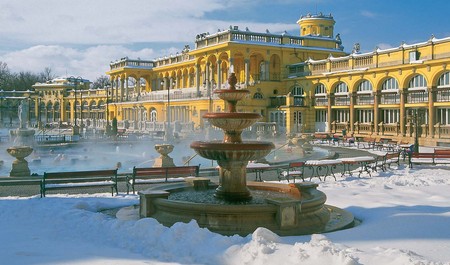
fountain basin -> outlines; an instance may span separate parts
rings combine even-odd
[[[20,160],[21,160],[28,156],[33,152],[33,148],[29,146],[14,146],[7,148],[7,152],[12,156]]]
[[[256,160],[269,154],[271,150],[275,148],[274,144],[270,142],[249,141],[241,143],[224,143],[220,141],[211,141],[207,142],[201,141],[196,141],[191,143],[190,147],[196,151],[196,153],[203,157],[211,160],[230,161],[251,161]]]
[[[170,200],[170,194],[188,190],[194,192],[195,179],[191,182],[163,185],[140,192],[140,218],[151,217],[156,219],[164,225],[169,227],[178,222],[189,222],[195,219],[199,226],[224,235],[232,235],[237,234],[244,236],[254,232],[259,227],[264,227],[282,236],[289,235],[300,235],[325,232],[344,228],[350,226],[353,222],[353,215],[335,207],[325,205],[326,195],[322,192],[316,189],[317,184],[306,182],[292,185],[271,183],[249,182],[248,187],[252,190],[266,190],[278,193],[284,196],[269,196],[264,204],[253,204],[231,203],[227,204],[199,203],[175,200]],[[214,189],[217,185],[210,183],[209,188]]]
[[[202,116],[206,119],[213,125],[226,131],[241,131],[249,127],[259,120],[261,119],[261,115],[256,113],[229,113],[222,112],[218,113],[207,113]]]
[[[248,96],[250,92],[247,90],[226,89],[219,89],[214,91],[214,92],[220,99],[227,101],[237,101],[241,100],[247,96]]]

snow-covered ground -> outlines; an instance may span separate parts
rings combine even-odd
[[[50,195],[46,198],[32,197],[0,197],[0,237],[3,243],[0,249],[1,264],[218,264],[377,264],[450,264],[450,167],[430,166],[415,166],[413,170],[401,165],[386,172],[375,173],[372,178],[366,175],[359,179],[355,177],[339,178],[337,182],[330,178],[320,184],[319,189],[327,193],[327,203],[350,211],[362,222],[354,228],[320,235],[280,237],[261,227],[247,237],[219,235],[198,227],[196,223],[178,223],[168,229],[153,219],[114,218],[98,211],[105,209],[138,204],[138,198],[129,194],[112,197],[108,194],[82,195]]]

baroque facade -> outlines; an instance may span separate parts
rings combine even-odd
[[[123,58],[111,63],[109,72],[111,86],[101,90],[89,90],[87,80],[67,79],[52,88],[54,82],[34,85],[39,103],[34,105],[36,114],[46,113],[46,122],[57,121],[80,125],[101,130],[112,117],[118,118],[119,127],[131,131],[147,132],[164,130],[169,120],[175,131],[203,129],[205,125],[202,117],[205,112],[225,110],[224,102],[215,97],[213,90],[226,87],[228,72],[234,71],[238,79],[238,88],[250,90],[250,97],[238,103],[238,111],[261,113],[263,117],[262,124],[285,134],[324,132],[341,134],[344,129],[355,136],[374,136],[412,142],[417,131],[421,144],[436,145],[450,143],[450,38],[437,39],[433,36],[425,42],[413,44],[402,43],[399,47],[362,53],[356,44],[350,54],[344,52],[340,35],[334,33],[334,18],[325,14],[309,15],[299,18],[299,35],[259,33],[233,26],[213,33],[204,33],[196,35],[194,48],[187,46],[179,53],[153,60]]]

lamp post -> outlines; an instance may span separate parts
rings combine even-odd
[[[79,132],[77,124],[77,87],[78,83],[83,84],[84,80],[82,77],[78,76],[78,77],[71,76],[67,78],[67,81],[72,82],[74,85],[74,94],[75,98],[74,107],[74,121],[73,134],[78,136]],[[80,105],[81,107],[81,104]]]
[[[106,86],[106,135],[109,136],[110,136],[111,132],[111,127],[109,123],[109,86]]]
[[[170,81],[171,80],[169,77],[169,81],[167,85],[167,102],[166,117],[167,125],[166,130],[164,136],[164,140],[165,142],[169,142],[171,139],[171,125],[170,104],[170,89],[171,85],[175,87],[176,83],[173,79],[171,84]],[[165,82],[165,80],[164,78],[161,82],[161,87],[162,85],[164,89]]]
[[[421,122],[422,118],[423,110],[421,109],[413,109],[412,112],[412,118],[414,122],[414,147],[413,152],[418,153],[419,151],[419,123]]]

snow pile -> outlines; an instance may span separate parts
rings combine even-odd
[[[383,172],[375,172],[372,178],[365,176],[340,178],[336,181],[329,179],[320,183],[320,189],[328,195],[327,203],[351,211],[361,223],[354,228],[321,235],[281,237],[264,228],[260,228],[247,237],[219,235],[199,227],[195,221],[186,224],[178,223],[168,229],[151,218],[136,220],[132,218],[117,219],[100,211],[121,207],[132,206],[138,203],[138,196],[121,194],[112,198],[109,193],[90,195],[50,195],[45,198],[18,198],[14,197],[0,198],[0,236],[3,241],[0,256],[3,264],[312,264],[336,264],[340,265],[373,264],[450,264],[450,218],[449,167],[418,167],[411,169],[402,166]]]

